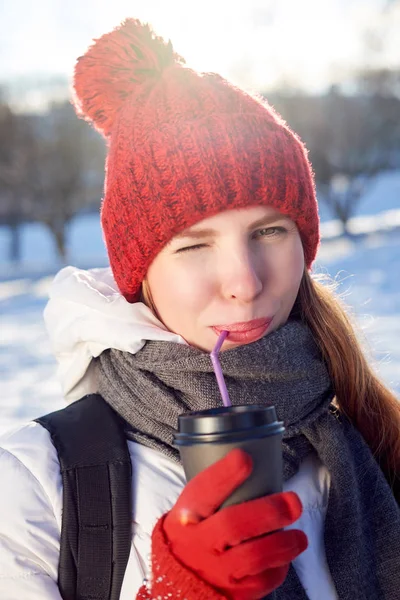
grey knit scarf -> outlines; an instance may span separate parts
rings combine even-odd
[[[400,511],[388,483],[362,437],[343,416],[338,416],[332,408],[333,391],[327,370],[310,330],[298,321],[292,320],[278,330],[256,342],[221,353],[220,358],[232,404],[274,404],[279,418],[285,422],[284,447],[284,476],[286,480],[295,474],[306,456],[314,452],[330,472],[331,482],[324,532],[326,557],[339,600],[398,600],[400,596]],[[166,342],[151,341],[135,355],[114,350],[103,352],[96,364],[99,394],[129,423],[129,437],[147,446],[157,449],[178,462],[180,457],[171,442],[179,414],[189,411],[210,408],[222,404],[209,355],[192,347]],[[292,566],[286,581],[270,598],[277,600],[307,600],[307,596]]]

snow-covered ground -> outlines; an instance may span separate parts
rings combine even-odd
[[[59,265],[54,262],[54,248],[46,231],[40,225],[30,225],[23,229],[23,261],[21,266],[10,265],[6,259],[8,232],[0,227],[0,431],[10,426],[63,406],[61,391],[55,375],[55,364],[44,327],[42,315],[50,282]],[[362,234],[351,240],[337,236],[337,224],[328,221],[323,224],[324,238],[314,271],[329,274],[340,282],[339,291],[351,308],[374,363],[385,381],[400,397],[400,211],[396,211],[396,202],[388,204],[386,196],[375,208],[387,211],[368,219],[368,211],[353,221],[352,230]],[[82,267],[101,266],[107,264],[97,215],[87,215],[76,220],[70,229],[68,262]],[[400,204],[400,193],[397,197],[397,209]]]

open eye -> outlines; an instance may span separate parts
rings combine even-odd
[[[267,227],[260,229],[255,232],[255,237],[274,237],[286,234],[287,233],[287,229],[285,227],[281,226],[274,226],[272,227]]]

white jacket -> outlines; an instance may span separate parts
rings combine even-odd
[[[0,468],[2,487],[0,498],[0,599],[5,600],[61,600],[57,585],[57,574],[62,512],[62,486],[58,460],[48,432],[36,423],[29,423],[0,437]],[[168,340],[185,344],[181,337],[167,331],[144,304],[129,305],[118,292],[109,269],[98,269],[86,272],[68,267],[60,272],[54,281],[45,317],[59,365],[59,372],[65,396],[70,402],[96,390],[90,366],[93,358],[109,347],[135,353],[149,340]],[[143,578],[148,576],[151,533],[157,519],[174,504],[185,483],[183,469],[159,452],[129,441],[133,472],[132,486],[134,513],[132,517],[133,538],[131,552],[121,594],[121,600],[134,600]],[[323,537],[323,528],[330,483],[329,473],[318,459],[309,458],[302,465],[298,473],[285,484],[284,489],[296,490],[302,501],[304,510],[302,516],[293,526],[302,529],[309,538],[309,548],[294,561],[294,566],[310,600],[338,600],[326,562]]]

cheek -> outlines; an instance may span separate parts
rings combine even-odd
[[[206,275],[206,268],[186,268],[182,261],[166,264],[162,261],[157,261],[150,267],[147,277],[153,300],[161,318],[167,327],[176,329],[176,324],[181,323],[193,314],[198,315],[207,303],[211,295],[210,282]]]
[[[268,258],[268,267],[267,272],[270,276],[266,282],[266,291],[270,286],[270,290],[284,302],[285,298],[288,302],[292,301],[296,298],[304,270],[304,254],[300,238],[297,236],[291,239],[289,244],[284,248],[277,248],[275,252],[271,253]]]
[[[304,251],[300,239],[299,237],[288,261],[287,270],[288,274],[290,274],[290,279],[294,287],[298,288],[304,272],[305,263],[304,258]]]
[[[289,302],[293,304],[297,296],[301,280],[303,276],[305,263],[304,262],[304,253],[300,238],[297,237],[291,251],[282,255],[281,276],[281,283],[284,293],[287,297]],[[289,306],[290,311],[293,306]]]

